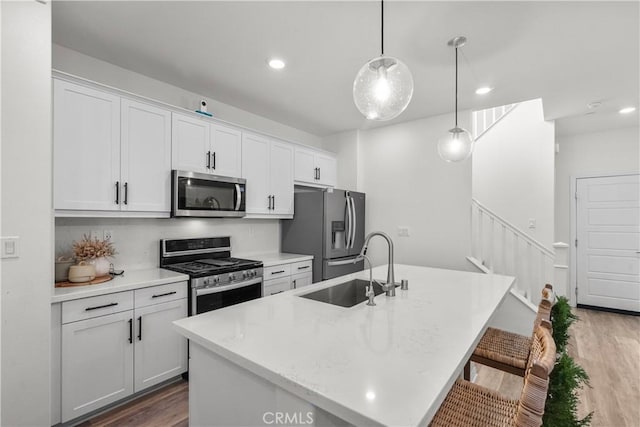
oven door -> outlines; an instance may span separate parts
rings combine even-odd
[[[173,170],[172,175],[172,216],[177,217],[245,217],[246,185],[246,179],[216,176],[192,172]]]
[[[208,288],[193,288],[191,296],[191,315],[199,314],[251,300],[262,297],[262,278],[257,278],[252,280],[240,283]]]

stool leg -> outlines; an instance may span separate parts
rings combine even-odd
[[[470,361],[469,359],[465,365],[463,372],[463,378],[468,381],[470,381],[470,372],[471,370]]]

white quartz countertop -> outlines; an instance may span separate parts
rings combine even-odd
[[[50,302],[55,303],[77,299],[125,291],[147,287],[189,280],[189,276],[187,275],[159,268],[151,268],[153,269],[133,270],[126,270],[124,274],[120,276],[115,276],[113,280],[101,284],[78,286],[62,288],[55,288]]]
[[[430,421],[485,330],[490,319],[514,282],[513,277],[402,265],[395,265],[396,280],[409,279],[409,290],[403,291],[397,288],[395,297],[377,296],[375,308],[362,303],[349,309],[299,297],[303,294],[356,278],[368,279],[368,270],[287,292],[173,322],[180,333],[209,350],[260,376],[293,394],[353,424],[406,426],[425,425]],[[374,268],[374,278],[386,278],[386,266]]]
[[[312,260],[314,257],[311,255],[296,254],[288,253],[253,253],[251,254],[247,254],[233,255],[238,257],[262,261],[264,267],[270,267],[276,265]]]

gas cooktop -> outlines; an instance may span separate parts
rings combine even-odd
[[[193,277],[200,277],[209,275],[213,275],[244,270],[244,269],[259,268],[263,264],[259,261],[228,257],[229,258],[219,258],[215,259],[211,258],[199,259],[192,261],[178,263],[163,266],[164,268],[183,273],[188,274]]]

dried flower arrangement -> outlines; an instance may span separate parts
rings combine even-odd
[[[92,239],[84,234],[82,240],[73,242],[73,249],[74,255],[77,261],[83,261],[103,257],[112,257],[117,253],[111,241],[107,240]]]

